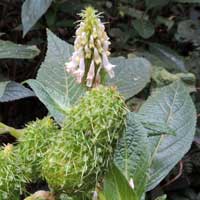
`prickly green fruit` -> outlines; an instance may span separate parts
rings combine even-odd
[[[80,101],[77,105],[68,110],[67,118],[65,122],[64,127],[58,136],[55,144],[50,147],[42,163],[42,168],[43,174],[47,181],[50,187],[56,191],[63,191],[70,194],[73,193],[78,193],[84,191],[86,192],[95,187],[95,184],[104,173],[112,156],[113,148],[117,139],[120,135],[125,125],[125,120],[126,110],[124,101],[116,90],[117,89],[101,86],[90,91]]]
[[[27,181],[23,174],[22,170],[16,161],[16,155],[14,154],[13,145],[9,144],[4,147],[4,148],[0,150],[0,199],[3,200],[18,200],[20,199],[20,195],[22,192],[24,185],[25,182]]]
[[[48,148],[50,143],[55,141],[56,140],[58,129],[57,125],[53,122],[53,120],[48,117],[46,117],[46,118],[29,123],[25,129],[24,128],[24,133],[22,137],[19,139],[19,143],[17,146],[17,153],[19,156],[19,162],[23,169],[24,167],[24,172],[28,178],[29,177],[34,183],[35,179],[36,178],[40,178],[41,170],[41,160],[43,157]]]

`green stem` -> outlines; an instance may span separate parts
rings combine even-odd
[[[16,138],[18,138],[22,136],[23,134],[23,129],[16,129],[12,127],[6,125],[1,122],[0,123],[0,134],[3,134],[8,132],[13,136]]]

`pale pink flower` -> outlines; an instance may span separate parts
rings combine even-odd
[[[112,78],[114,77],[114,72],[113,68],[116,66],[112,64],[108,61],[108,58],[105,52],[104,51],[102,55],[103,59],[103,67],[109,75],[111,79]]]
[[[86,82],[87,87],[91,87],[92,85],[95,74],[95,65],[93,60],[92,59],[90,66],[87,76],[87,84]]]
[[[85,69],[85,63],[84,58],[83,56],[80,60],[79,68],[73,73],[76,78],[76,81],[79,83],[83,82],[82,81],[83,75],[84,77]]]
[[[108,50],[110,44],[110,41],[107,41],[107,40],[103,42],[103,48],[105,51],[109,51]]]
[[[78,63],[73,61],[72,61],[65,63],[65,68],[68,73],[72,73],[72,75],[75,71],[78,65]]]
[[[94,38],[92,34],[90,37],[89,46],[90,48],[94,48]]]
[[[101,63],[101,58],[98,52],[97,48],[94,48],[94,60],[97,65]]]

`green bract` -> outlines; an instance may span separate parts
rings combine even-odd
[[[126,109],[124,101],[116,90],[112,88],[100,86],[86,93],[86,96],[81,99],[78,104],[68,110],[68,114],[63,128],[59,135],[58,135],[56,143],[51,146],[46,155],[42,163],[42,169],[43,175],[46,179],[50,187],[55,191],[63,191],[70,194],[86,192],[95,187],[95,184],[104,173],[112,156],[113,148],[125,125]]]
[[[24,182],[26,182],[26,180],[23,174],[21,169],[17,164],[15,161],[16,161],[16,158],[13,152],[13,146],[10,144],[8,144],[8,145],[3,148],[5,149],[1,149],[0,154],[0,199],[3,200],[19,200],[20,193],[22,193]]]
[[[19,143],[17,146],[17,152],[16,152],[19,156],[19,161],[18,161],[23,169],[23,170],[27,177],[33,181],[33,182],[39,178],[41,173],[41,160],[43,157],[49,146],[49,144],[55,140],[57,135],[58,129],[57,125],[53,122],[53,120],[48,117],[45,118],[41,120],[37,120],[34,122],[29,123],[25,129],[24,128],[24,133],[22,137],[19,139]]]

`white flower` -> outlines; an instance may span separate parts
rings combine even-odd
[[[101,58],[98,52],[97,48],[94,48],[94,60],[97,65],[101,63]]]
[[[112,78],[114,77],[114,73],[113,68],[116,66],[112,64],[108,61],[108,58],[105,52],[104,51],[102,55],[103,59],[103,67],[109,75],[111,79]]]
[[[94,38],[92,34],[90,37],[89,46],[90,48],[94,48]]]
[[[92,85],[95,74],[95,65],[93,60],[92,59],[90,66],[87,76],[87,84],[86,82],[87,87],[91,87]]]
[[[104,51],[108,51],[108,50],[110,43],[109,41],[105,40],[103,43],[103,47]]]
[[[65,68],[68,73],[72,73],[72,75],[75,71],[78,65],[78,63],[73,61],[72,61],[65,63]]]
[[[91,58],[91,49],[87,46],[89,45],[85,45],[84,49],[85,51],[85,57],[87,58]]]
[[[78,49],[80,50],[73,52],[71,59],[73,62],[78,63],[80,62],[80,58],[82,55],[82,49]]]
[[[76,81],[79,83],[83,82],[82,81],[83,75],[84,77],[85,69],[85,63],[84,58],[83,56],[80,60],[79,68],[73,73],[76,78]]]
[[[85,45],[87,42],[87,37],[85,32],[84,31],[81,35],[81,41],[82,45]]]

